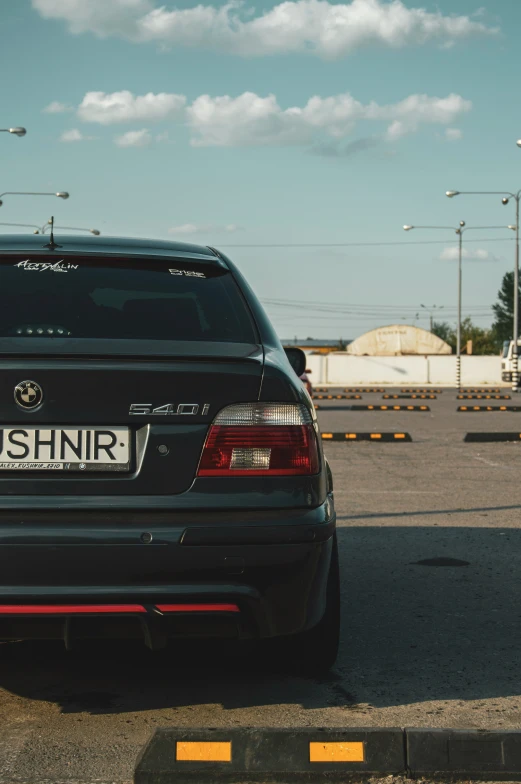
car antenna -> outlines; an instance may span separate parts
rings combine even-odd
[[[51,250],[55,250],[56,248],[63,247],[55,243],[54,238],[54,218],[55,217],[51,216],[49,223],[51,227],[50,232],[50,238],[49,243],[43,246],[50,249]]]

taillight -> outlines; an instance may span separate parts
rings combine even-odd
[[[219,413],[209,431],[199,466],[198,476],[283,476],[316,474],[319,470],[319,460],[317,439],[311,415],[305,406],[294,404],[251,403],[247,404],[235,404],[224,409]]]

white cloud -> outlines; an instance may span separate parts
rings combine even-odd
[[[458,141],[462,139],[464,133],[460,129],[456,128],[447,128],[445,131],[445,137],[447,141]]]
[[[326,97],[312,96],[305,105],[281,108],[275,95],[261,96],[248,91],[236,97],[200,95],[189,106],[184,95],[170,93],[136,95],[127,90],[110,94],[93,91],[86,93],[77,110],[78,117],[84,121],[107,125],[121,123],[170,119],[185,123],[191,132],[191,145],[196,146],[313,146],[313,151],[325,150],[324,154],[347,155],[360,149],[396,141],[429,125],[447,126],[448,138],[456,139],[460,131],[451,125],[473,107],[471,102],[456,94],[440,97],[414,94],[394,104],[380,105],[374,101],[364,104],[348,93]],[[115,137],[118,146],[142,146],[169,141],[167,129],[152,136],[147,128]],[[344,145],[360,123],[373,127],[353,147]],[[69,141],[78,140],[79,131],[70,132]],[[338,144],[332,146],[331,139]]]
[[[153,4],[147,0],[32,0],[32,5],[44,18],[62,20],[68,23],[70,31],[75,34],[87,32],[93,32],[102,37],[113,35],[134,38],[137,21],[148,14],[153,8]]]
[[[445,98],[432,97],[425,95],[412,95],[399,103],[381,106],[374,102],[364,105],[353,98],[349,93],[325,98],[314,96],[302,107],[292,107],[281,109],[274,94],[263,98],[249,91],[235,98],[228,96],[213,97],[206,95],[200,96],[186,110],[188,123],[193,132],[192,145],[199,146],[306,145],[316,141],[320,134],[339,139],[350,135],[360,120],[389,124],[382,137],[387,141],[394,141],[403,136],[417,131],[422,125],[435,124],[445,125],[451,123],[463,113],[470,111],[472,103],[453,93]]]
[[[63,132],[60,137],[60,141],[65,142],[70,142],[91,141],[96,137],[88,136],[85,135],[77,128],[66,131]]]
[[[152,141],[152,137],[148,129],[142,129],[140,130],[129,131],[121,135],[114,138],[115,144],[120,147],[144,147],[149,145]]]
[[[486,250],[481,248],[472,249],[462,248],[462,258],[466,260],[485,261],[489,261],[494,262],[498,261],[498,258]],[[458,260],[459,256],[459,251],[457,246],[450,246],[443,250],[439,258],[444,261],[451,261]]]
[[[241,230],[241,227],[235,224],[229,224],[220,226],[213,224],[199,224],[187,223],[168,229],[168,233],[178,235],[183,234],[234,233]]]
[[[86,93],[77,111],[78,118],[83,121],[106,125],[144,120],[148,122],[160,120],[182,111],[185,105],[186,100],[184,96],[173,94],[161,93],[155,94],[151,92],[141,96],[136,96],[127,89],[109,94],[99,91],[93,91]]]
[[[164,5],[158,6],[150,0],[32,0],[33,7],[45,18],[67,21],[71,33],[93,32],[101,37],[115,35],[135,41],[204,48],[245,56],[257,56],[292,52],[313,53],[325,58],[342,57],[362,47],[378,45],[394,48],[418,45],[437,40],[446,47],[463,38],[496,34],[499,29],[487,25],[476,16],[460,15],[445,15],[440,11],[429,12],[423,8],[409,8],[400,0],[353,0],[343,3],[333,3],[326,0],[286,0],[256,16],[254,7],[240,0],[231,0],[222,6],[200,5],[191,8],[170,10]]]
[[[54,114],[59,113],[64,113],[73,111],[74,107],[64,104],[58,101],[53,101],[45,107],[42,111],[44,113]]]

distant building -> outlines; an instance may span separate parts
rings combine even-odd
[[[350,343],[347,348],[347,353],[359,356],[391,356],[414,355],[429,355],[452,354],[452,347],[435,335],[421,328],[407,325],[390,325],[375,329],[364,334]]]
[[[292,339],[281,340],[282,344],[285,348],[294,347],[298,347],[305,351],[314,353],[325,354],[337,351],[345,351],[347,346],[352,342],[349,340],[337,339],[333,340],[323,339],[313,339],[311,338],[303,339],[294,338]]]

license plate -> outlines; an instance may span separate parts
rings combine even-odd
[[[0,470],[27,470],[104,471],[128,471],[130,467],[129,429],[124,426],[80,428],[70,427],[64,428],[24,427],[0,428]]]

